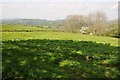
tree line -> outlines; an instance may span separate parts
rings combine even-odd
[[[86,15],[71,15],[67,16],[64,22],[64,31],[69,32],[79,33],[81,29],[85,30],[86,33],[84,34],[91,34],[95,35],[102,36],[108,35],[109,37],[109,34],[112,29],[110,28],[111,24],[108,24],[108,19],[105,13],[103,12],[97,11],[99,12],[91,13],[90,13]],[[118,35],[118,32],[113,31],[113,35],[114,34]]]

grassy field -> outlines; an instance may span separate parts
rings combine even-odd
[[[55,39],[60,40],[68,40],[83,41],[93,41],[99,43],[110,44],[112,46],[118,46],[118,39],[117,38],[103,37],[93,36],[87,35],[83,35],[75,33],[74,34],[72,33],[58,32],[48,31],[50,32],[3,32],[2,35],[3,35],[2,39],[3,41],[6,40],[20,40],[35,39],[48,39],[57,40]]]
[[[11,25],[5,24],[7,25],[4,24],[0,26],[2,26],[1,30],[2,28],[3,32],[5,30],[47,30],[49,29],[39,28],[41,27],[37,28],[39,27],[26,26],[13,25]]]
[[[42,31],[40,32],[2,32],[2,46],[3,68],[2,66],[3,74],[3,78],[23,78],[27,79],[42,78],[83,78],[81,79],[88,78],[118,78],[120,77],[119,64],[119,60],[118,60],[120,57],[118,49],[119,49],[118,44],[118,40],[117,38],[105,37],[92,36],[88,35],[83,35],[75,33],[56,32],[50,31]]]

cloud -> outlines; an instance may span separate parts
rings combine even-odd
[[[118,3],[114,5],[110,8],[113,9],[118,9]]]
[[[107,17],[111,17],[115,18],[116,16],[117,10],[114,10],[117,8],[118,4],[111,2],[77,2],[79,3],[75,2],[38,2],[26,3],[28,2],[24,3],[19,3],[15,2],[17,3],[4,3],[3,6],[3,18],[37,18],[54,19],[65,18],[67,16],[73,14],[78,14],[78,15],[82,14],[84,15],[92,12],[99,11],[105,11],[109,16]],[[115,15],[113,15],[109,14],[111,13]],[[111,12],[115,11],[114,12],[114,13]]]

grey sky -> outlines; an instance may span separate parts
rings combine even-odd
[[[118,2],[120,0],[1,0],[0,2]]]
[[[28,0],[31,2],[27,2],[27,0],[26,1],[25,3],[23,0],[19,0],[13,1],[15,0],[10,0],[8,1],[10,2],[6,2],[9,0],[4,0],[5,1],[1,1],[5,3],[1,3],[0,7],[1,11],[0,9],[0,14],[2,17],[3,18],[30,18],[30,19],[32,18],[37,19],[35,18],[40,19],[63,19],[69,15],[76,14],[80,15],[81,14],[85,15],[91,12],[102,11],[106,13],[109,20],[110,19],[117,19],[118,15],[118,9],[117,0],[116,1],[114,0],[106,0],[106,2],[102,2],[102,0],[97,2],[94,0],[88,0],[90,1],[86,0],[81,0],[81,2],[77,0],[69,0],[69,3],[68,0],[62,1],[60,3],[60,0],[57,2],[57,0],[51,0],[51,2],[47,0],[40,0],[37,2],[36,2],[37,0]]]

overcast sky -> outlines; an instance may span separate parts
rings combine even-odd
[[[85,15],[92,12],[101,11],[106,13],[108,18],[108,19],[112,20],[110,19],[117,19],[118,15],[118,0],[1,0],[0,7],[0,15],[1,15],[0,17],[4,19],[5,18],[27,18],[32,19],[30,18],[35,19],[53,19],[51,20],[58,19],[63,19],[69,15],[75,14],[79,15],[81,14]]]

